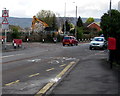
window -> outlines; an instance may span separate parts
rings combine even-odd
[[[93,41],[103,41],[103,38],[94,38]]]

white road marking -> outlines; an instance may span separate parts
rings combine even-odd
[[[37,73],[35,74],[29,75],[29,77],[33,77],[39,75],[41,73]]]
[[[56,68],[52,68],[50,69],[45,70],[48,71],[46,72],[54,70]]]
[[[42,60],[40,59],[34,59],[30,60],[26,60],[29,62],[38,62]]]
[[[65,64],[61,65],[58,67],[63,67],[67,65]]]
[[[9,55],[0,57],[1,59],[4,58],[11,57],[15,56],[24,55],[24,54],[25,53],[21,54]]]

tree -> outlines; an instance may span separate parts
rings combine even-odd
[[[55,30],[58,29],[57,25],[57,21],[56,16],[52,11],[48,10],[41,10],[41,11],[37,13],[37,18],[47,23],[49,26],[50,27]]]
[[[70,31],[70,24],[67,19],[65,22],[66,31]]]
[[[111,37],[120,38],[120,27],[119,29],[120,25],[120,12],[116,10],[111,10],[111,18],[109,15],[109,10],[107,14],[106,12],[101,18],[101,23],[100,24],[104,34],[106,38]]]
[[[84,32],[83,27],[77,27],[77,39],[82,39],[83,35]]]
[[[79,27],[82,27],[83,25],[83,23],[81,17],[79,16],[77,23],[78,28]]]
[[[111,15],[109,15],[110,13],[110,11],[109,11],[102,16],[101,19],[101,23],[100,24],[103,31],[103,33],[107,40],[108,37],[112,37],[116,38],[117,43],[116,41],[116,48],[117,46],[116,50],[111,50],[109,51],[113,53],[110,53],[110,55],[111,59],[115,60],[118,64],[118,61],[120,65],[120,53],[119,55],[120,51],[120,12],[117,10],[111,10]],[[114,57],[111,57],[112,56]]]
[[[86,23],[90,23],[94,22],[94,18],[90,17],[86,20]]]
[[[18,26],[10,25],[10,29],[12,30],[12,34],[11,35],[13,39],[19,39],[20,37],[20,32],[18,30],[22,29]]]

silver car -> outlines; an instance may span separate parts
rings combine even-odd
[[[90,43],[89,49],[92,50],[94,48],[95,49],[99,49],[97,48],[101,49],[105,49],[107,46],[107,45],[106,41],[104,37],[94,37]]]

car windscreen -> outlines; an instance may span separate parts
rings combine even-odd
[[[64,37],[64,39],[71,39],[71,37]]]
[[[93,41],[103,41],[103,38],[94,38]]]

